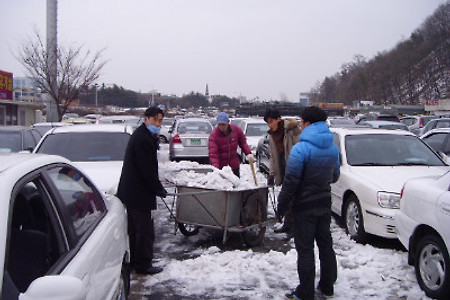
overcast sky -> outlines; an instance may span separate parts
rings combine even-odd
[[[71,46],[84,45],[85,49],[95,51],[105,48],[104,58],[109,60],[102,73],[98,83],[114,83],[128,89],[144,92],[155,90],[164,94],[186,94],[192,91],[204,93],[208,83],[210,94],[221,94],[233,97],[242,95],[248,98],[277,99],[284,95],[293,100],[298,100],[299,93],[308,91],[327,76],[334,75],[344,63],[351,61],[356,54],[370,59],[379,52],[392,49],[398,42],[409,37],[445,0],[274,0],[64,0],[58,2],[58,42],[60,46]],[[1,0],[0,37],[0,69],[12,73],[16,76],[25,76],[24,70],[12,54],[32,35],[34,26],[45,36],[46,25],[46,0]]]

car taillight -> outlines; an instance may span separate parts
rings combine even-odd
[[[172,142],[175,143],[182,143],[180,138],[178,134],[177,134],[173,137]]]
[[[402,198],[405,186],[403,184],[403,186],[400,193],[400,198]]]

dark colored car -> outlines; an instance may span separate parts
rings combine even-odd
[[[0,152],[7,153],[12,152],[29,151],[31,152],[35,147],[41,138],[42,137],[38,130],[29,127],[21,126],[0,126]]]
[[[260,172],[269,174],[270,162],[270,157],[269,138],[267,133],[265,136],[258,141],[258,144],[256,150],[256,159],[257,165],[260,171]]]

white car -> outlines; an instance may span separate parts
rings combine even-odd
[[[125,151],[130,137],[134,130],[134,126],[123,124],[91,124],[89,125],[81,125],[61,127],[52,129],[47,132],[36,147],[34,153],[50,154],[64,156],[73,162],[91,177],[96,185],[103,191],[112,194],[116,193],[121,173]]]
[[[427,175],[441,175],[450,169],[431,148],[419,138],[409,131],[362,128],[330,128],[340,151],[341,163],[339,180],[331,186],[333,212],[342,217],[347,233],[358,242],[364,242],[370,234],[393,239],[397,238],[394,217],[399,208],[400,192],[405,181],[411,178]]]
[[[129,290],[130,269],[126,211],[120,200],[114,196],[101,193],[87,176],[74,166],[65,158],[58,156],[34,154],[0,154],[0,284],[0,299],[6,300],[71,299],[125,299]]]
[[[396,220],[398,235],[399,239],[409,252],[408,255],[408,263],[414,266],[417,280],[421,288],[429,297],[439,299],[450,299],[450,260],[449,256],[450,242],[450,171],[444,175],[424,177],[408,180],[403,187],[400,202],[400,211],[396,216]]]
[[[268,125],[263,119],[251,118],[246,118],[248,119],[243,119],[239,122],[238,126],[241,128],[247,139],[247,143],[249,146],[254,157],[256,157],[256,153],[259,140],[264,137],[269,129]],[[238,154],[242,162],[248,162],[245,153],[238,146]]]

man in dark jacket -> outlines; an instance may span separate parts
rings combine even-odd
[[[318,292],[330,298],[334,293],[334,284],[337,278],[337,266],[335,253],[333,247],[330,229],[331,217],[331,184],[338,180],[340,172],[339,152],[333,141],[333,136],[326,123],[327,115],[323,110],[317,107],[308,107],[303,110],[301,117],[302,119],[300,141],[292,148],[286,169],[282,188],[278,200],[278,212],[280,216],[284,215],[290,204],[294,218],[294,240],[296,249],[298,253],[297,267],[300,283],[293,293],[286,294],[287,299],[300,299],[305,300],[314,299],[315,260],[314,251],[314,239],[318,245],[320,262],[320,280],[318,284]]]
[[[125,154],[117,195],[127,208],[128,220],[128,231],[130,243],[131,261],[132,266],[138,274],[155,274],[161,272],[162,268],[156,267],[152,265],[153,255],[153,245],[155,237],[154,222],[150,211],[157,209],[156,196],[165,197],[167,194],[159,179],[158,168],[157,151],[159,147],[158,133],[161,126],[164,114],[162,110],[156,107],[149,107],[144,114],[144,123],[135,130],[129,141]]]

